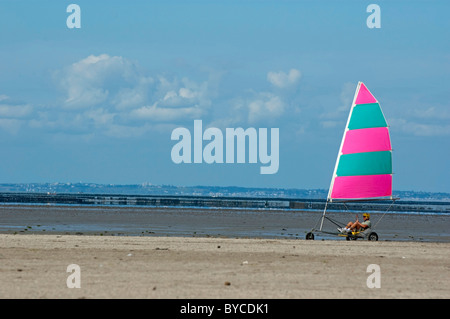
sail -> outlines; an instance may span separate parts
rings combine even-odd
[[[392,150],[388,126],[379,103],[363,83],[359,81],[355,94],[347,122],[336,163],[328,195],[328,201],[339,200],[363,199],[392,198]]]

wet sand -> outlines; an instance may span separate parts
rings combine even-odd
[[[295,298],[450,298],[450,243],[415,242],[315,241],[284,239],[163,237],[116,236],[0,234],[0,298],[167,298],[204,299],[223,298],[227,299],[252,298],[258,299]],[[67,288],[67,279],[70,274],[66,269],[72,263],[80,266],[80,288]],[[369,288],[366,283],[372,272],[366,272],[371,263],[379,266],[380,288]]]
[[[315,226],[322,216],[322,212],[316,212],[296,210],[221,209],[157,207],[71,206],[23,205],[0,205],[0,233],[19,234],[68,234],[142,236],[224,237],[273,238],[304,239],[306,234]],[[450,215],[387,214],[373,213],[371,219],[380,241],[421,241],[450,242]],[[355,219],[355,213],[336,213],[328,212],[327,216],[345,223]],[[337,226],[327,221],[324,224],[324,230],[336,231]],[[343,239],[329,236],[324,239]],[[318,235],[317,239],[325,238]],[[359,214],[360,220],[363,214]]]

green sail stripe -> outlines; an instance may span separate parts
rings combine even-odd
[[[371,175],[386,174],[392,174],[392,156],[391,151],[381,151],[379,152],[369,152],[363,153],[345,154],[340,156],[338,167],[336,172],[337,176]]]
[[[383,127],[387,126],[384,116],[380,107],[378,103],[373,103],[369,104],[361,104],[354,106],[348,127],[349,130],[365,128]]]

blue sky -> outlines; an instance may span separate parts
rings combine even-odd
[[[450,26],[448,1],[136,1],[10,1],[0,0],[0,182],[84,182],[122,184],[136,184],[147,182],[155,184],[301,188],[328,188],[357,81],[363,81],[380,102],[390,127],[393,149],[394,189],[403,190],[450,192]],[[171,158],[171,132],[178,127],[185,127],[193,131],[194,119],[201,119],[204,127],[231,128],[279,128],[279,171],[274,175],[260,175],[260,164],[174,164]],[[66,7],[73,2],[81,7],[81,29],[68,29]],[[381,28],[368,29],[366,7],[372,3],[378,4],[381,10]]]

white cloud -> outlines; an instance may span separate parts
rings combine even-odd
[[[423,119],[438,119],[442,120],[446,119],[450,119],[450,111],[448,106],[441,105],[440,107],[436,106],[422,107],[413,109],[409,112],[413,117]]]
[[[178,93],[180,97],[184,98],[189,99],[195,98],[197,95],[197,93],[190,90],[191,89],[184,88],[180,88],[179,93]]]
[[[404,119],[392,118],[388,120],[391,130],[398,130],[408,134],[411,134],[415,136],[450,136],[450,125],[448,124],[432,123],[434,124],[424,123],[419,123],[406,120]]]
[[[135,109],[130,112],[131,118],[135,119],[166,122],[169,121],[175,121],[183,119],[192,119],[199,118],[207,114],[212,102],[209,96],[208,87],[208,82],[197,83],[186,78],[179,80],[175,78],[171,82],[169,79],[159,76],[157,84],[156,93],[153,97],[153,103]]]
[[[33,112],[33,108],[30,104],[26,104],[15,101],[6,95],[2,94],[0,97],[0,118],[23,118],[29,116]]]
[[[300,71],[296,69],[292,69],[287,73],[281,71],[279,72],[269,72],[267,76],[267,80],[273,85],[279,88],[286,88],[292,86],[297,83],[300,79],[301,75]]]
[[[213,123],[217,123],[221,125],[235,125],[239,123],[241,125],[245,122],[251,124],[272,122],[285,115],[288,111],[292,114],[298,114],[302,111],[297,102],[296,91],[289,88],[294,88],[300,79],[301,73],[296,69],[291,69],[288,73],[282,72],[268,72],[267,79],[276,89],[264,91],[255,91],[252,89],[247,90],[245,96],[236,97],[230,100],[231,107],[228,110],[228,114],[224,115],[221,119],[215,119]]]
[[[33,109],[31,105],[27,104],[19,105],[4,104],[0,104],[0,118],[22,118],[27,116],[31,114]]]
[[[130,61],[122,57],[116,56],[110,56],[106,54],[97,56],[91,55],[73,64],[56,74],[56,78],[60,83],[66,94],[66,98],[64,102],[65,107],[73,109],[87,108],[101,104],[110,99],[119,104],[123,101],[122,95],[130,92],[123,88],[134,87],[142,80],[135,65]]]
[[[28,104],[21,103],[13,100],[9,96],[2,94],[0,97],[0,129],[14,135],[18,133],[22,126],[23,126],[33,113],[33,109],[32,105]]]
[[[288,72],[268,72],[267,79],[273,85],[269,91],[257,91],[249,90],[226,97],[220,96],[221,92],[218,73],[210,70],[206,79],[198,81],[188,77],[151,74],[143,70],[139,65],[124,57],[103,54],[90,55],[54,73],[54,79],[62,90],[61,104],[33,107],[27,104],[11,105],[6,95],[0,95],[0,118],[5,117],[9,119],[27,119],[27,127],[46,131],[52,134],[72,134],[90,136],[101,134],[109,136],[135,136],[147,132],[153,127],[162,127],[166,125],[177,125],[195,119],[202,118],[211,122],[250,124],[269,122],[284,115],[292,103],[293,90],[285,89],[295,87],[301,76],[298,70],[292,69]],[[24,123],[4,121],[2,127],[12,132]]]
[[[124,110],[125,109],[131,109],[143,105],[147,102],[151,91],[155,84],[155,80],[152,77],[140,76],[136,79],[136,85],[129,87],[120,88],[115,96],[111,101],[114,106],[118,109]]]
[[[172,121],[189,118],[192,119],[200,118],[202,116],[202,112],[201,108],[197,106],[176,108],[170,108],[158,107],[156,103],[151,106],[145,106],[132,111],[130,117],[134,118],[155,121]]]
[[[259,93],[255,100],[251,101],[248,105],[248,119],[250,123],[255,123],[261,120],[267,120],[275,118],[280,116],[284,113],[285,106],[280,97],[275,95],[271,93]]]
[[[149,129],[134,129],[130,128],[146,127],[148,121],[155,125],[159,122],[175,121],[196,118],[206,114],[211,104],[208,81],[197,82],[185,77],[181,78],[150,74],[143,71],[138,65],[127,59],[119,56],[111,56],[103,54],[98,56],[92,55],[72,64],[55,74],[55,78],[60,84],[65,96],[62,109],[55,109],[51,111],[60,112],[60,116],[41,116],[42,120],[47,121],[52,118],[51,123],[68,121],[73,124],[76,122],[87,130],[97,129],[108,135],[116,135],[129,129],[128,133],[141,134]],[[35,120],[32,125],[39,127],[39,120]],[[63,114],[73,114],[72,118]]]
[[[83,114],[85,118],[92,120],[95,125],[98,126],[103,126],[108,125],[113,123],[113,121],[115,114],[107,112],[105,109],[101,108],[96,108],[98,109],[89,110],[85,112]]]
[[[391,130],[404,133],[408,135],[431,137],[446,136],[450,136],[450,123],[449,125],[450,114],[448,105],[444,104],[435,104],[431,106],[428,102],[422,102],[413,98],[410,100],[403,100],[397,104],[393,112],[397,112],[396,114],[387,119]]]

